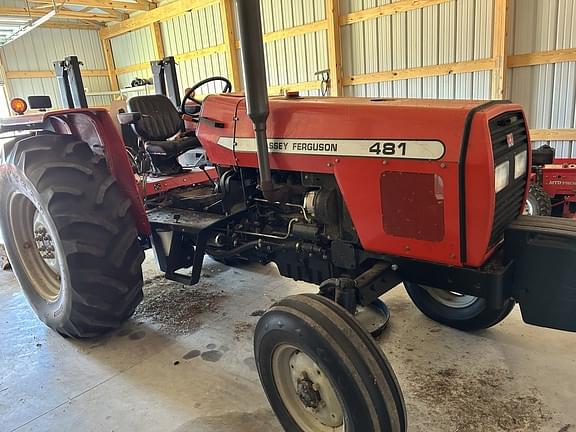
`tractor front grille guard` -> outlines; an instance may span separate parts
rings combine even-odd
[[[514,111],[505,113],[490,120],[489,124],[494,158],[494,166],[497,167],[504,163],[509,162],[508,185],[496,194],[495,210],[490,242],[491,247],[500,242],[503,238],[505,229],[520,215],[524,200],[525,189],[529,173],[528,166],[522,175],[515,179],[515,170],[516,156],[528,150],[528,138],[526,122],[521,111]]]

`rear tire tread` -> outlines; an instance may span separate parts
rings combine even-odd
[[[141,267],[144,257],[138,241],[138,235],[130,210],[131,205],[110,173],[104,158],[95,155],[87,143],[66,135],[41,135],[25,138],[8,147],[6,162],[20,167],[22,173],[37,190],[47,206],[58,231],[70,273],[70,297],[72,304],[69,315],[56,330],[65,335],[75,337],[91,337],[118,327],[133,314],[142,297],[143,280]],[[66,201],[74,198],[74,208],[70,208]],[[74,178],[74,184],[70,185],[70,178]],[[89,274],[92,280],[85,280]],[[99,301],[94,301],[96,295]]]

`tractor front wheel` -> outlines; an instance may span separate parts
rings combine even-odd
[[[5,157],[0,169],[0,228],[14,272],[30,304],[40,319],[49,327],[66,336],[79,338],[96,336],[117,328],[130,317],[141,300],[143,280],[141,267],[143,256],[134,222],[130,212],[131,202],[120,189],[107,167],[106,160],[94,154],[88,144],[68,135],[45,134],[24,137],[5,144]]]
[[[425,286],[410,282],[403,282],[410,297],[419,310],[430,319],[453,328],[465,331],[475,331],[491,327],[499,323],[510,314],[515,304],[513,299],[507,299],[500,308],[492,309],[485,299],[477,297]]]
[[[531,184],[527,198],[524,210],[524,215],[535,216],[550,216],[552,212],[552,205],[550,197],[539,184]]]
[[[255,356],[260,378],[269,402],[285,430],[296,432],[333,432],[337,431],[356,432],[402,432],[406,430],[406,414],[402,395],[394,374],[384,355],[371,337],[347,311],[332,301],[317,295],[298,295],[284,299],[272,307],[259,321],[255,334]]]

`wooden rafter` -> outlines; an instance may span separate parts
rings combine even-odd
[[[111,0],[69,0],[65,2],[65,5],[81,6],[85,6],[102,9],[113,9],[122,11],[138,11],[136,10],[146,11],[155,7],[155,4],[146,1],[130,2],[126,2]],[[52,0],[27,0],[31,3],[46,5],[50,7],[53,5]],[[62,0],[56,0],[57,5],[64,3]]]
[[[191,10],[196,9],[204,8],[219,2],[219,0],[178,0],[156,8],[144,13],[132,17],[122,22],[103,29],[101,32],[101,38],[110,38],[145,27],[153,23],[169,19],[183,14]]]
[[[41,25],[41,28],[67,29],[92,30],[98,30],[102,27],[100,23],[95,22],[85,21],[87,22],[70,20],[64,21],[51,20]]]
[[[111,14],[107,13],[104,14],[91,12],[81,12],[65,9],[60,9],[57,14],[58,17],[63,18],[67,18],[80,20],[105,22],[110,21],[118,21],[117,17]],[[10,8],[0,7],[0,16],[30,17],[28,16],[36,17],[40,17],[46,14],[46,9],[31,9],[29,10],[25,8]]]

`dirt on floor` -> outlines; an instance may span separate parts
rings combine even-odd
[[[144,299],[135,311],[134,320],[145,321],[158,325],[160,329],[171,334],[185,334],[193,332],[201,326],[200,315],[205,313],[216,312],[226,295],[223,291],[210,282],[203,280],[198,284],[193,286],[187,286],[166,279],[162,276],[157,276],[146,280],[144,287]]]
[[[513,378],[506,369],[489,368],[473,375],[456,368],[416,371],[412,381],[414,396],[426,404],[428,412],[432,411],[431,424],[444,424],[448,426],[446,431],[465,432],[539,431],[542,425],[553,417],[549,409],[541,400],[535,390],[525,394],[513,392]],[[435,418],[433,407],[438,407],[438,418]]]
[[[10,270],[11,267],[6,253],[4,245],[0,244],[0,268],[3,270]]]

